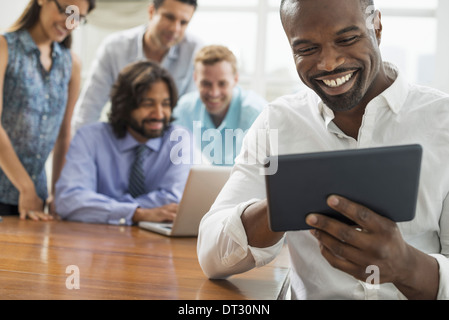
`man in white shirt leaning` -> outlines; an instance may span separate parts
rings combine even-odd
[[[291,261],[291,279],[292,299],[449,299],[449,166],[445,163],[449,157],[449,96],[434,89],[408,84],[404,76],[393,65],[383,62],[379,49],[382,31],[381,16],[371,0],[281,0],[281,20],[292,49],[297,70],[302,81],[311,89],[277,99],[265,109],[247,134],[230,179],[201,223],[198,240],[198,255],[202,269],[209,278],[222,278],[265,265],[275,258],[287,238]],[[268,226],[266,194],[261,160],[255,164],[247,159],[260,159],[261,148],[268,155],[299,153],[407,144],[420,143],[424,149],[416,217],[413,221],[397,224],[360,205],[336,196],[329,196],[328,205],[357,223],[360,230],[318,214],[310,214],[305,221],[315,229],[311,231],[273,233]],[[380,286],[368,285],[367,267],[373,265],[379,268]],[[260,139],[260,132],[266,132],[266,139]]]
[[[122,69],[133,62],[147,59],[157,62],[170,73],[174,80],[180,96],[196,89],[193,79],[193,60],[196,53],[202,46],[202,41],[186,31],[197,7],[197,0],[154,0],[149,6],[149,22],[145,25],[114,33],[105,39],[98,49],[96,58],[93,64],[76,106],[73,122],[74,131],[86,124],[98,121],[101,117],[102,111],[109,99],[110,92],[115,80]]]

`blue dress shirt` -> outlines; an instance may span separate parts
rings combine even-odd
[[[185,127],[192,133],[196,145],[201,145],[202,154],[204,159],[214,165],[233,165],[235,158],[240,152],[242,141],[247,131],[263,109],[267,105],[267,101],[252,91],[246,91],[237,86],[233,89],[233,94],[229,109],[222,123],[216,128],[210,116],[197,91],[193,92],[181,97],[173,113],[175,120],[175,124]]]
[[[144,25],[115,33],[107,37],[98,49],[97,56],[93,64],[87,80],[76,106],[73,122],[73,127],[75,131],[82,126],[99,120],[103,109],[109,99],[111,89],[122,69],[132,63],[141,60],[146,60],[143,45],[143,38],[148,26]],[[177,87],[179,96],[196,89],[193,79],[193,63],[195,54],[202,47],[202,42],[197,38],[190,34],[186,33],[182,41],[170,49],[162,61],[161,66],[167,70],[172,76]]]
[[[134,199],[129,193],[128,189],[130,170],[135,157],[135,150],[140,144],[128,133],[123,139],[117,139],[112,130],[110,124],[101,122],[85,126],[80,129],[75,136],[68,151],[64,168],[56,185],[55,196],[56,211],[64,219],[92,223],[117,224],[132,224],[132,218],[137,207],[152,208],[171,203],[179,203],[181,198],[190,168],[189,162],[177,164],[171,150],[181,150],[190,156],[191,145],[187,139],[176,140],[172,136],[177,127],[171,126],[161,137],[148,140],[146,144],[147,148],[147,154],[143,164],[145,175],[145,185],[150,192]]]

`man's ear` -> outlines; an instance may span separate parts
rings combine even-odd
[[[374,29],[376,36],[378,44],[379,45],[380,45],[382,37],[382,32],[383,28],[381,20],[381,12],[378,10],[376,10],[373,23],[374,25]]]
[[[152,19],[154,15],[156,10],[153,3],[151,3],[150,5],[149,3],[148,10],[149,20],[151,20]]]

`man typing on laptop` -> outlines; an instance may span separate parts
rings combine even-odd
[[[98,123],[85,126],[78,131],[72,142],[66,158],[66,163],[60,178],[56,185],[55,205],[57,213],[64,219],[81,222],[130,225],[142,221],[171,221],[175,218],[190,168],[189,164],[174,164],[169,157],[174,144],[190,156],[191,146],[190,141],[171,141],[170,136],[176,128],[170,124],[172,111],[177,102],[177,90],[172,78],[165,69],[150,61],[135,62],[122,70],[111,92],[111,110],[109,114],[109,123]]]

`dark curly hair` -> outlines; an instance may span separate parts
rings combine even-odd
[[[176,106],[178,98],[178,92],[174,81],[170,74],[156,62],[146,60],[132,63],[124,68],[120,73],[111,91],[110,97],[111,99],[111,108],[108,114],[108,120],[112,127],[115,134],[118,138],[123,138],[126,134],[131,112],[139,107],[145,95],[154,83],[161,81],[165,82],[169,89],[171,111]],[[174,120],[170,118],[170,123]]]

